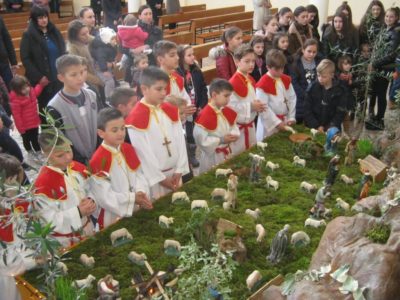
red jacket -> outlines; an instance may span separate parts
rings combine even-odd
[[[230,51],[225,47],[221,49],[218,49],[217,53],[215,54],[217,73],[217,77],[219,77],[228,80],[236,73],[237,69],[233,56],[232,52]]]
[[[119,25],[118,28],[118,32],[117,34],[122,46],[122,47],[127,48],[134,49],[138,47],[142,46],[145,44],[145,40],[147,39],[149,34],[141,29],[140,27],[136,26],[127,26]]]
[[[40,124],[40,120],[38,110],[37,98],[41,93],[43,89],[43,85],[38,84],[33,88],[31,88],[29,96],[25,96],[19,95],[12,90],[9,95],[12,114],[14,118],[15,124],[20,134],[24,133],[29,129],[38,128]]]

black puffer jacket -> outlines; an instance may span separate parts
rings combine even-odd
[[[21,59],[25,69],[25,73],[32,86],[35,86],[44,75],[51,81],[56,80],[57,73],[55,74],[51,71],[49,54],[46,40],[42,32],[35,23],[31,21],[28,26],[28,28],[23,34],[20,47]],[[60,56],[65,54],[66,49],[64,40],[59,30],[49,21],[47,28],[48,37],[54,42],[58,49]]]
[[[0,33],[1,37],[0,42],[0,63],[5,64],[17,65],[16,55],[15,52],[10,35],[4,22],[2,18],[0,16]]]
[[[208,94],[207,85],[205,82],[203,74],[201,70],[198,66],[194,65],[189,69],[191,74],[194,87],[195,97],[195,104],[197,108],[203,108],[208,102]],[[186,71],[181,68],[176,69],[180,75],[184,78],[185,82],[185,88],[189,95],[190,91],[186,77]]]
[[[396,24],[398,25],[388,28],[385,32],[385,44],[387,44],[387,47],[384,55],[383,55],[373,62],[373,67],[380,70],[390,71],[394,71],[395,67],[395,63],[396,57],[400,56],[400,52],[398,49],[400,45],[400,24]]]
[[[322,126],[326,129],[332,127],[336,127],[340,129],[345,115],[347,103],[349,101],[349,94],[347,89],[336,80],[334,80],[331,88],[327,90],[317,80],[310,85],[305,94],[304,111],[304,121],[306,126],[310,128],[317,128]]]
[[[107,62],[111,63],[115,61],[117,54],[117,48],[112,46],[112,45],[104,43],[100,38],[101,37],[96,37],[93,41],[89,46],[90,53],[93,58],[95,65],[99,68],[101,72],[105,72],[108,71]]]

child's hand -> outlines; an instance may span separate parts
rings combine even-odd
[[[291,121],[287,121],[286,124],[286,125],[291,126],[292,126],[297,123],[295,122],[297,121],[289,120]]]
[[[136,204],[137,204],[141,207],[147,210],[153,209],[153,207],[152,203],[148,198],[146,194],[142,192],[137,192],[135,195],[135,200]]]
[[[82,216],[88,216],[92,214],[96,209],[96,205],[92,198],[84,198],[80,203],[78,206],[78,208]]]
[[[167,177],[162,181],[160,183],[161,185],[169,189],[174,190],[174,185],[172,176],[168,177]]]
[[[39,84],[42,85],[44,87],[48,85],[50,82],[46,76],[44,76],[40,79]]]
[[[277,129],[281,131],[285,131],[286,129],[285,128],[286,124],[284,122],[280,122],[276,127]]]
[[[255,101],[251,103],[251,110],[257,112],[263,112],[267,109],[266,104],[262,103],[260,100],[255,100]]]
[[[238,140],[239,136],[237,135],[230,134],[226,134],[223,138],[224,143],[229,144],[227,143],[236,142],[234,141]]]
[[[174,173],[172,177],[174,188],[175,186],[174,190],[177,190],[179,186],[182,175],[181,173]]]
[[[185,107],[184,112],[186,116],[190,116],[194,114],[196,112],[197,108],[193,105],[189,105]]]

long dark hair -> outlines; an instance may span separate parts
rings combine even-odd
[[[348,21],[348,25],[352,27],[355,25],[353,25],[352,16],[352,12],[351,8],[348,4],[347,1],[344,1],[336,10],[335,14],[342,13],[345,9],[348,13],[347,17]]]
[[[229,41],[236,35],[242,31],[239,27],[235,26],[232,26],[230,27],[224,31],[221,37],[222,42],[226,45],[224,46],[228,46]]]
[[[187,66],[184,60],[185,54],[188,49],[192,48],[192,46],[188,44],[185,45],[179,45],[177,49],[178,54],[179,58],[179,66],[182,70],[191,71],[197,68],[197,69],[201,69],[200,68],[196,62],[196,60],[192,66]]]
[[[71,21],[68,26],[68,30],[67,35],[68,41],[72,43],[80,42],[78,36],[82,28],[87,27],[87,25],[80,20],[76,19],[76,20]]]
[[[318,28],[319,24],[319,13],[318,9],[315,5],[311,4],[309,5],[307,5],[306,8],[308,13],[314,13],[316,14],[314,18],[310,23],[314,28]]]
[[[377,21],[381,24],[383,25],[384,24],[384,20],[385,12],[384,6],[381,1],[377,0],[373,0],[369,5],[361,21],[360,26],[360,27],[365,26],[368,20],[368,19],[372,18],[372,13],[371,13],[373,5],[374,6],[378,6],[381,8],[381,12],[377,19],[375,20]]]

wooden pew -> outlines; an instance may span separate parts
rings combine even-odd
[[[215,9],[195,11],[186,13],[181,13],[161,16],[159,19],[159,25],[162,29],[165,25],[172,23],[185,23],[189,23],[191,19],[199,18],[203,18],[209,16],[217,16],[223,14],[229,13],[244,12],[245,8],[244,4],[239,6],[235,6]]]
[[[211,41],[219,38],[223,31],[225,23],[231,21],[235,21],[252,18],[253,12],[244,12],[228,14],[211,17],[192,19],[191,24],[191,31],[193,35],[193,39],[197,45],[198,44],[204,43],[207,41]]]
[[[19,29],[15,29],[13,30],[9,30],[9,33],[12,39],[17,38],[23,37],[22,36],[24,30]],[[65,31],[66,32],[68,28],[69,22],[67,23],[60,23],[56,24],[56,26],[61,32]],[[24,28],[27,28],[28,24],[27,26]]]
[[[62,0],[60,3],[59,13],[59,17],[64,16],[74,17],[75,16],[74,7],[74,1],[68,1]]]
[[[245,35],[247,33],[252,34],[253,30],[253,19],[246,19],[244,20],[230,21],[225,23],[225,28],[232,27],[230,26],[235,26],[241,29]]]
[[[22,30],[27,28],[29,22],[27,19],[26,21],[19,23],[12,24],[12,25],[8,27],[9,31],[11,30],[22,29]],[[57,28],[58,26],[58,24],[63,24],[68,23],[75,19],[75,17],[67,17],[63,18],[57,19],[51,22],[54,24]]]
[[[181,32],[181,33],[166,35],[164,35],[164,39],[167,40],[171,41],[179,45],[180,44],[192,44],[192,33],[190,32]]]
[[[24,22],[29,20],[29,15],[26,16],[25,15],[21,16],[16,16],[13,18],[8,18],[3,20],[8,28],[12,26],[12,24]],[[56,20],[60,19],[57,13],[51,13],[49,16],[49,18],[52,22]]]

